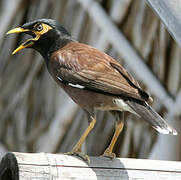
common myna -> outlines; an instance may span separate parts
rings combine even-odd
[[[73,39],[66,29],[56,21],[51,19],[39,19],[25,24],[18,28],[10,30],[7,34],[16,33],[25,33],[34,37],[29,39],[17,48],[13,53],[14,54],[25,48],[32,48],[38,51],[43,57],[49,72],[58,85],[63,88],[68,95],[87,113],[89,125],[75,146],[70,154],[74,154],[82,156],[81,151],[81,147],[88,134],[93,128],[96,122],[95,113],[94,114],[95,109],[109,111],[116,116],[115,132],[111,142],[107,149],[105,150],[104,155],[110,157],[114,157],[115,155],[112,151],[115,143],[119,135],[123,128],[124,121],[120,118],[122,111],[128,111],[138,116],[146,121],[155,129],[160,133],[176,135],[177,131],[167,124],[162,118],[149,104],[153,99],[143,90],[141,88],[136,80],[114,59],[108,55],[88,45],[80,43]]]

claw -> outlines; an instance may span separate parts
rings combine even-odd
[[[106,149],[103,155],[101,156],[106,157],[112,159],[114,159],[116,157],[115,153],[113,153],[110,151]]]
[[[89,156],[85,154],[80,151],[74,151],[65,153],[63,154],[67,155],[78,156],[80,158],[85,161],[89,164],[90,164],[90,160]]]

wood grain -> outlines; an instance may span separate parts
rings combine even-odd
[[[101,157],[90,157],[90,165],[76,157],[59,154],[32,153],[17,153],[14,152],[6,154],[0,164],[0,176],[1,180],[6,180],[2,177],[7,177],[8,172],[12,172],[12,180],[17,179],[19,175],[19,180],[35,179],[44,180],[64,179],[85,180],[95,180],[99,179],[104,180],[117,180],[115,179],[130,180],[140,179],[144,180],[163,179],[168,180],[172,179],[176,180],[181,178],[181,162],[167,161],[159,161],[138,159],[118,158],[111,160],[107,158]]]

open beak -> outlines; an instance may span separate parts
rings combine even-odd
[[[16,49],[13,51],[12,55],[16,54],[17,52],[25,48],[30,47],[35,43],[33,42],[37,39],[36,38],[33,38],[29,39],[21,45]],[[15,33],[18,34],[16,33],[21,33],[25,32],[25,33],[29,32],[33,32],[27,29],[24,29],[20,27],[17,28],[13,29],[9,31],[5,34],[8,34],[6,35]]]

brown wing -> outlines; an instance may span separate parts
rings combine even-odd
[[[105,93],[109,93],[114,95],[130,97],[141,100],[147,100],[145,101],[151,100],[147,93],[142,90],[141,89],[138,83],[119,63],[115,60],[106,54],[90,46],[75,42],[73,42],[68,44],[61,49],[57,51],[53,54],[49,63],[51,64],[50,68],[51,68],[50,73],[68,83],[81,85],[88,89],[89,89]]]

